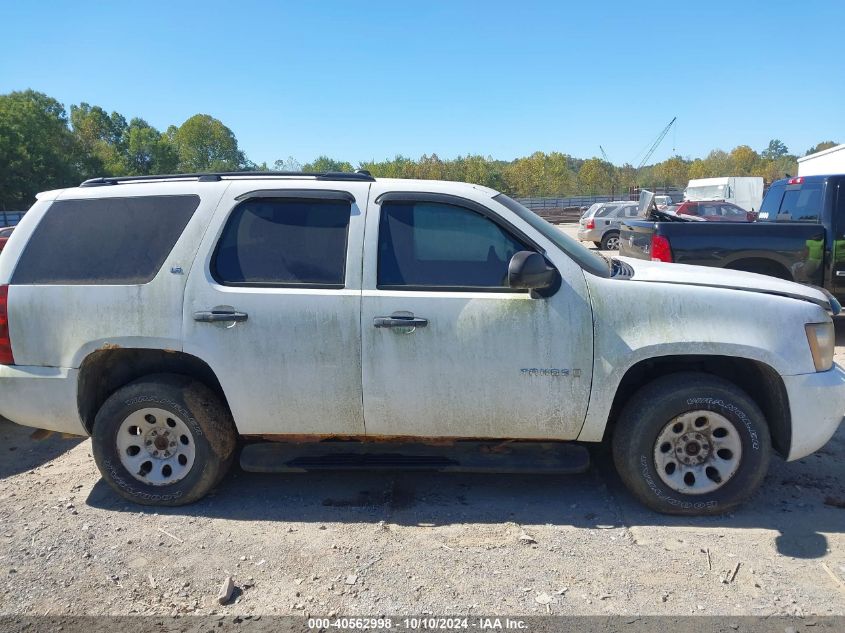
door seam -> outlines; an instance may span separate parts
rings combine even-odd
[[[363,430],[363,435],[367,437],[367,427],[364,388],[365,390],[364,375],[364,340],[365,340],[363,328],[363,291],[365,263],[364,263],[367,232],[367,228],[369,217],[369,204],[373,185],[369,184],[367,190],[367,194],[364,208],[362,211],[363,228],[360,246],[359,293],[359,331],[360,359],[361,410]]]

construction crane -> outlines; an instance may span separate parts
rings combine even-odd
[[[654,153],[659,145],[668,133],[678,117],[674,117],[662,131],[654,142],[650,147],[636,169],[638,170],[642,168]]]
[[[601,145],[599,145],[600,150],[602,155],[605,162],[612,163],[605,151]]]

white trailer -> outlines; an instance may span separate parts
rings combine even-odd
[[[748,211],[758,211],[762,202],[763,192],[763,177],[718,177],[714,178],[694,179],[690,180],[684,194],[685,200],[696,201],[721,200],[735,204]]]
[[[841,144],[833,147],[798,159],[798,176],[824,175],[833,174],[841,174],[845,173],[845,144]]]

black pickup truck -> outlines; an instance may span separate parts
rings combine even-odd
[[[789,178],[775,181],[764,198],[756,221],[748,223],[681,221],[679,216],[674,217],[655,211],[650,212],[648,219],[626,221],[622,224],[620,238],[620,255],[642,259],[719,267],[765,274],[780,278],[823,287],[840,300],[845,302],[845,175],[826,175]]]

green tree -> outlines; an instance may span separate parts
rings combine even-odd
[[[178,158],[178,170],[183,172],[232,171],[241,169],[247,162],[243,153],[239,149],[234,133],[219,120],[207,114],[198,114],[189,118],[178,128],[171,126],[166,134],[175,147]]]
[[[730,158],[732,165],[732,173],[728,174],[718,174],[723,175],[748,176],[753,175],[755,170],[758,166],[761,157],[752,148],[747,145],[740,145],[733,149],[730,154]]]
[[[654,183],[659,186],[673,186],[682,188],[686,186],[690,177],[689,173],[690,169],[690,163],[679,156],[674,156],[654,166],[651,176]]]
[[[797,158],[788,154],[774,159],[761,161],[761,163],[753,175],[762,176],[766,182],[771,182],[778,179],[786,177],[787,174],[794,175],[797,173]]]
[[[709,177],[709,170],[706,161],[700,158],[697,158],[690,163],[688,170],[689,179],[697,179]]]
[[[70,123],[74,134],[78,140],[86,156],[88,175],[125,175],[129,173],[125,158],[125,135],[128,127],[125,118],[117,112],[107,113],[100,107],[84,103],[70,106]]]
[[[177,172],[179,163],[179,158],[176,149],[168,138],[142,119],[138,118],[133,118],[128,125],[124,134],[124,140],[125,152],[124,161],[128,174],[133,175],[164,174]]]
[[[787,147],[783,142],[778,139],[771,139],[766,149],[761,152],[761,156],[765,159],[773,160],[787,155],[789,152]]]
[[[435,153],[430,156],[424,154],[417,163],[417,172],[416,177],[422,179],[433,179],[437,180],[446,178],[446,166],[442,160]]]
[[[531,156],[519,158],[504,166],[502,170],[502,180],[507,191],[521,197],[565,195],[573,193],[578,189],[577,175],[573,167],[573,160],[570,156],[557,152],[547,154],[543,152],[535,152]]]
[[[580,184],[582,193],[592,195],[610,193],[613,183],[613,166],[606,161],[594,157],[584,162],[578,173],[578,180]]]
[[[68,128],[66,111],[61,103],[45,94],[31,90],[0,95],[0,209],[24,209],[32,205],[36,192],[78,184],[82,178],[82,152],[77,141]]]
[[[836,146],[838,144],[833,141],[824,141],[814,146],[807,150],[805,156],[826,150]]]
[[[616,180],[622,193],[626,192],[637,185],[637,172],[635,167],[629,163],[626,163],[616,169]]]
[[[376,177],[391,178],[412,178],[416,177],[416,162],[410,158],[398,155],[392,159],[378,162],[376,161],[367,161],[363,162],[359,165],[361,169],[367,170]]]
[[[731,175],[733,164],[731,156],[727,153],[720,149],[716,149],[711,151],[703,161],[704,167],[704,174],[697,177],[715,177]]]
[[[343,161],[339,161],[323,155],[313,161],[302,166],[302,171],[309,172],[352,172],[354,169],[350,162]]]
[[[290,156],[286,159],[279,159],[274,162],[274,170],[279,171],[302,171],[302,165],[292,156]]]

